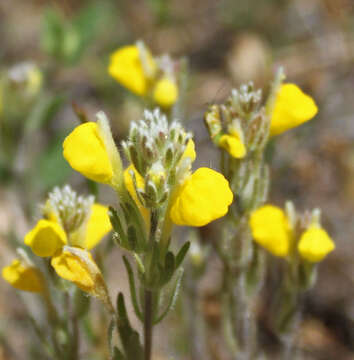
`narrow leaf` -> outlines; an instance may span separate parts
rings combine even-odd
[[[139,319],[141,320],[143,319],[142,314],[139,308],[136,291],[135,280],[133,271],[129,262],[125,256],[123,256],[124,265],[125,265],[128,276],[131,296],[133,307],[136,314]]]
[[[162,321],[166,316],[171,309],[173,309],[176,303],[178,296],[180,288],[182,278],[183,274],[183,269],[179,269],[177,272],[176,280],[175,285],[172,291],[169,301],[165,310],[166,311],[163,311],[161,315],[156,318],[154,322],[155,325]]]

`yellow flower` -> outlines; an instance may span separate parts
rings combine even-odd
[[[113,169],[111,163],[110,158],[103,140],[99,133],[98,124],[94,122],[87,122],[76,127],[65,139],[63,145],[63,155],[70,165],[74,169],[93,181],[109,184],[113,177]]]
[[[209,168],[199,168],[196,172],[186,179],[182,186],[178,189],[173,199],[170,214],[171,220],[177,225],[200,226],[204,226],[212,221],[225,215],[228,210],[228,206],[232,203],[233,195],[230,189],[228,182],[223,175]]]
[[[14,259],[11,265],[7,266],[2,269],[2,277],[10,284],[17,289],[24,291],[41,293],[45,290],[44,283],[44,278],[41,272],[36,268],[32,266],[26,264],[22,261],[18,259]]]
[[[271,120],[270,131],[270,135],[273,136],[280,134],[290,129],[298,126],[312,119],[317,113],[318,109],[313,99],[308,95],[302,92],[300,88],[294,84],[287,83],[281,86],[277,96]]]
[[[24,241],[26,245],[30,246],[34,254],[41,257],[45,257],[52,256],[61,248],[67,243],[67,238],[66,234],[62,228],[59,224],[50,220],[40,219],[37,224],[25,237]]]
[[[318,226],[312,225],[303,233],[298,244],[298,250],[301,257],[310,262],[318,262],[322,260],[325,256],[335,249],[335,245],[334,243],[325,230]]]
[[[245,146],[238,135],[236,134],[230,135],[226,134],[221,136],[219,142],[219,146],[225,149],[232,157],[237,158],[243,158],[246,154],[246,150]]]
[[[142,205],[137,195],[134,187],[133,180],[131,175],[131,171],[133,171],[135,175],[136,183],[138,189],[144,189],[145,187],[144,179],[143,178],[138,172],[133,165],[130,165],[124,172],[124,180],[125,186],[131,197],[132,197],[136,204],[144,220],[147,227],[148,229],[150,225],[150,214],[149,210]]]
[[[64,245],[69,243],[73,246],[78,246],[90,250],[99,243],[102,239],[112,228],[108,214],[108,208],[99,204],[93,204],[88,218],[75,233],[71,234],[69,240],[64,230],[53,216],[53,220],[40,219],[37,224],[26,236],[24,241],[26,245],[30,246],[34,254],[41,257],[48,257],[52,256],[62,249]]]
[[[256,210],[251,214],[249,222],[254,240],[260,245],[276,256],[282,257],[286,257],[289,253],[291,242],[291,228],[288,220],[283,210],[275,206],[270,205],[266,205]]]
[[[141,49],[136,45],[128,45],[130,46],[125,46],[115,51],[111,56],[108,71],[110,75],[125,87],[134,93],[140,96],[145,96],[148,90],[149,78],[153,77],[156,71],[156,64],[151,54],[148,49],[144,48],[144,54],[141,54]]]
[[[171,107],[177,100],[178,96],[178,88],[175,82],[167,77],[164,77],[158,81],[157,82],[154,89],[153,95],[154,101],[162,107],[167,108]]]

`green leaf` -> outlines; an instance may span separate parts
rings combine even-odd
[[[128,360],[143,360],[143,350],[139,338],[139,334],[131,327],[126,310],[123,293],[119,293],[117,299],[117,305],[118,317],[117,321],[118,331],[127,359]]]
[[[166,255],[165,260],[164,268],[163,269],[161,278],[160,283],[159,285],[162,286],[169,282],[173,275],[175,270],[175,258],[173,253],[169,251]]]
[[[139,318],[142,322],[143,318],[141,311],[139,307],[136,291],[135,280],[133,271],[129,262],[125,256],[123,256],[124,266],[125,264],[126,270],[128,275],[131,298],[134,310],[138,318]]]
[[[176,270],[181,265],[190,247],[190,242],[188,241],[183,245],[176,256],[176,266],[175,264]]]

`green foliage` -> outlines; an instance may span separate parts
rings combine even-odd
[[[92,2],[88,6],[84,8],[75,16],[69,20],[65,19],[61,13],[53,8],[48,8],[44,15],[41,38],[41,44],[43,51],[56,60],[65,64],[72,65],[79,61],[90,44],[97,34],[100,25],[104,21],[105,13],[105,7],[96,2]]]

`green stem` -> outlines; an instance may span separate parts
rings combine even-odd
[[[153,320],[153,293],[149,288],[145,287],[144,292],[144,360],[151,360],[152,346]],[[151,220],[149,241],[151,248],[150,250],[152,255],[154,252],[154,246],[156,246],[156,233],[158,226],[158,210],[155,209],[151,209]],[[149,263],[145,265],[147,273],[148,284],[150,280],[151,273],[155,264],[151,264],[152,259],[149,255],[148,258]]]
[[[152,346],[153,323],[152,314],[152,297],[153,299],[152,292],[149,290],[145,290],[144,295],[144,302],[145,300],[144,309],[144,360],[151,360]]]

